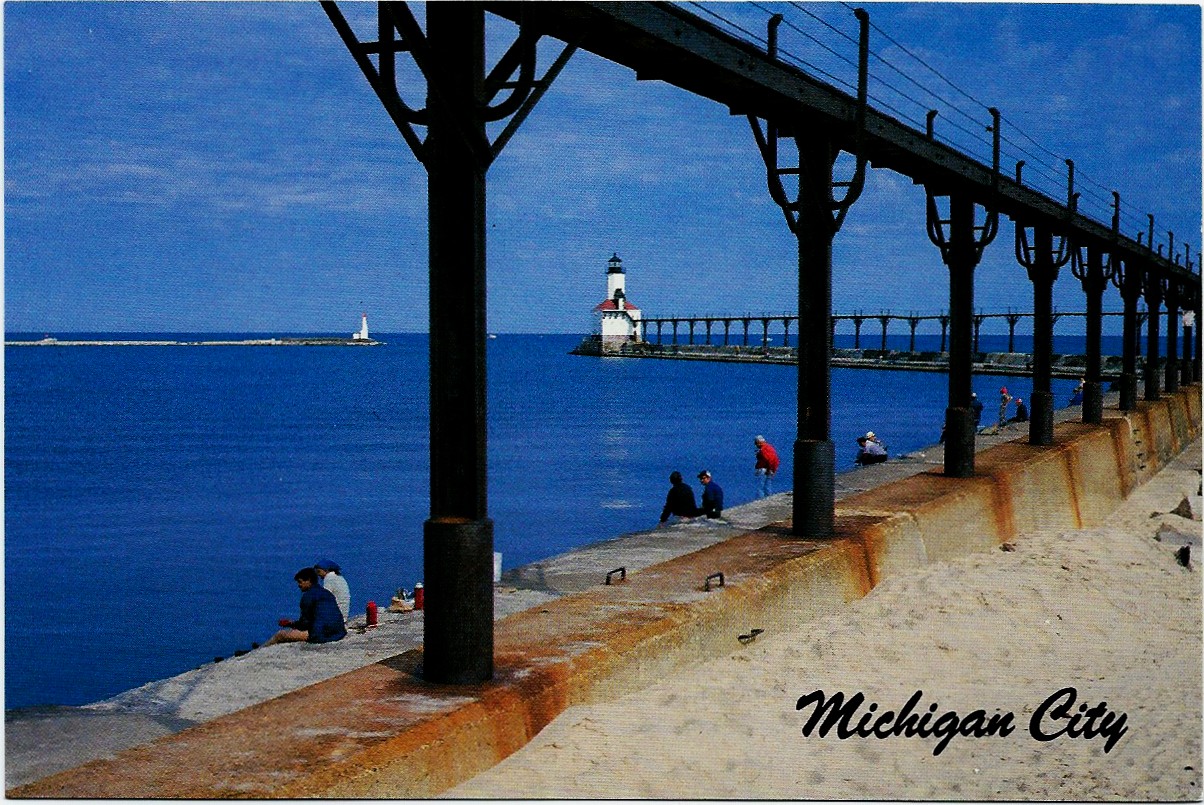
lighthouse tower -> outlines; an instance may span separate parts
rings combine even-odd
[[[369,337],[366,312],[362,313],[361,326],[359,331],[352,334],[352,340],[370,340]]]
[[[600,317],[600,335],[603,351],[618,351],[624,343],[640,341],[639,325],[641,314],[639,308],[629,303],[625,291],[625,270],[622,265],[622,261],[615,252],[607,265],[607,298],[595,307],[595,311]]]

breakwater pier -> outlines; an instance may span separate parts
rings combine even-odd
[[[257,339],[221,340],[113,339],[95,340],[61,339],[47,337],[39,340],[6,340],[4,346],[27,347],[132,346],[377,346],[385,343],[373,339],[322,337],[292,337]]]
[[[792,347],[756,346],[705,344],[665,344],[642,342],[629,342],[606,348],[598,337],[590,336],[573,350],[572,355],[709,361],[743,363],[798,364],[797,348]],[[898,350],[836,348],[831,351],[830,366],[841,368],[878,369],[948,373],[948,354],[928,351],[913,352]],[[980,375],[1029,376],[1033,375],[1033,356],[1027,353],[993,352],[974,354],[973,373]],[[1076,379],[1084,377],[1088,358],[1084,355],[1056,355],[1052,355],[1051,378]],[[1117,380],[1122,376],[1123,360],[1120,356],[1106,356],[1101,359],[1100,379]],[[1138,357],[1136,363],[1139,372],[1144,370],[1144,360]]]
[[[519,750],[568,707],[611,701],[705,660],[740,653],[756,628],[768,637],[842,613],[885,581],[904,581],[941,563],[1026,549],[1024,536],[1044,527],[1069,531],[1096,526],[1181,454],[1199,455],[1200,387],[1194,384],[1125,413],[1110,394],[1101,424],[1076,422],[1074,410],[1059,412],[1055,445],[1028,445],[1022,427],[982,439],[975,476],[955,479],[940,472],[940,448],[842,475],[836,491],[836,534],[826,539],[790,537],[790,492],[757,502],[730,517],[730,526],[713,532],[689,523],[607,542],[507,574],[491,592],[500,600],[496,633],[497,668],[491,680],[466,687],[430,683],[415,672],[427,654],[416,642],[418,614],[408,626],[388,624],[348,639],[341,657],[356,668],[320,681],[293,677],[296,668],[319,663],[327,648],[293,644],[259,649],[177,680],[150,684],[140,694],[143,710],[124,700],[87,714],[98,719],[127,713],[190,718],[200,723],[112,753],[6,789],[9,797],[431,797],[469,780]],[[1157,510],[1167,512],[1186,494],[1199,501],[1198,462],[1186,472],[1186,485]],[[221,715],[180,712],[176,704],[194,707],[207,691]],[[1081,569],[1070,565],[1055,572],[1077,580]],[[268,683],[280,685],[265,696],[251,695]],[[220,707],[233,699],[255,701],[248,706]],[[1163,565],[1176,568],[1168,549]],[[312,713],[324,714],[318,730]],[[1147,509],[1137,519],[1151,523]]]

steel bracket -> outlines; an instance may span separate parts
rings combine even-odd
[[[378,2],[378,41],[361,42],[333,0],[322,0],[321,5],[384,107],[419,162],[426,164],[426,140],[414,128],[429,123],[429,109],[412,107],[402,99],[396,85],[396,53],[408,53],[427,82],[429,102],[442,103],[442,77],[433,65],[426,36],[405,2]],[[536,77],[537,44],[540,37],[520,22],[518,36],[485,78],[476,109],[468,112],[452,104],[446,110],[456,122],[456,130],[484,169],[490,166],[577,49],[576,43],[568,43],[541,77]],[[479,122],[495,122],[507,118],[508,122],[492,143],[480,134]],[[511,93],[494,105],[490,105],[506,89]],[[369,56],[379,53],[378,64],[374,64]]]

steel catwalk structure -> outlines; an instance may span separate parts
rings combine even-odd
[[[431,515],[424,527],[426,598],[424,677],[435,682],[474,683],[491,677],[493,664],[492,527],[487,504],[485,359],[486,174],[489,166],[577,46],[636,71],[638,79],[658,79],[724,105],[749,120],[767,168],[770,190],[798,241],[800,350],[793,534],[819,538],[833,534],[834,449],[830,438],[831,244],[849,206],[857,198],[866,165],[894,170],[924,185],[928,200],[928,230],[950,270],[950,373],[945,473],[958,477],[973,475],[974,433],[969,408],[971,358],[982,317],[973,314],[973,272],[1003,213],[1017,223],[1017,256],[1034,281],[1035,386],[1030,442],[1052,443],[1052,403],[1047,399],[1051,325],[1050,288],[1072,248],[1086,247],[1093,290],[1100,282],[1093,266],[1106,254],[1125,301],[1125,366],[1133,380],[1138,296],[1146,297],[1150,337],[1145,382],[1145,398],[1158,399],[1158,309],[1166,298],[1168,315],[1180,308],[1200,314],[1199,277],[1178,263],[1172,242],[1168,256],[1152,250],[1153,220],[1145,245],[1077,212],[1072,178],[1065,204],[1032,189],[999,173],[999,118],[992,119],[996,145],[993,164],[987,166],[935,140],[931,111],[926,132],[919,132],[867,105],[865,93],[866,20],[859,9],[862,31],[858,97],[850,96],[775,58],[776,22],[770,20],[769,49],[763,52],[676,6],[664,3],[430,3],[424,32],[403,2],[377,3],[377,41],[361,42],[332,0],[321,4],[399,131],[427,171],[430,255]],[[487,10],[520,25],[517,38],[490,73],[485,72],[484,16]],[[395,82],[395,58],[403,52],[413,59],[427,81],[426,108],[414,109],[401,100]],[[569,43],[541,78],[536,77],[536,42],[544,35]],[[835,180],[832,167],[842,150],[856,157],[857,170],[850,181]],[[792,138],[798,162],[783,166],[778,141]],[[492,144],[487,138],[486,121],[509,121]],[[783,176],[798,176],[797,194],[786,193]],[[1131,393],[1122,395],[1122,409],[1136,405]],[[984,209],[985,224],[976,224],[976,208]],[[1198,349],[1191,371],[1199,379]]]

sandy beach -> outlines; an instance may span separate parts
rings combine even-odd
[[[507,761],[446,793],[451,797],[530,798],[702,798],[1106,800],[1199,800],[1201,796],[1201,706],[1200,445],[1199,440],[1097,527],[1074,531],[1026,533],[1005,549],[936,565],[885,582],[841,614],[741,642],[733,635],[731,654],[690,668],[618,701],[570,708]],[[920,690],[914,712],[923,715],[936,705],[930,724],[951,710],[964,730],[934,754],[942,739],[881,730],[887,737],[838,737],[838,724],[823,737],[820,724],[802,734],[816,708],[796,709],[799,698],[818,690],[866,697],[849,722],[898,710]],[[975,736],[972,712],[982,710],[983,723],[1012,714],[1010,733]],[[1176,562],[1176,551],[1185,543],[1192,545],[1190,569]]]

